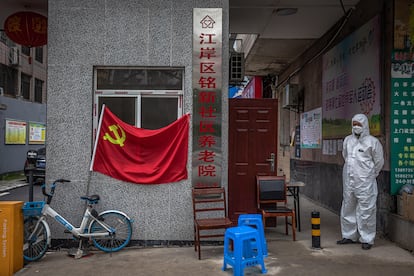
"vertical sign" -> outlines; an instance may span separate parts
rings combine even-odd
[[[192,178],[193,186],[197,188],[212,187],[217,187],[221,186],[222,155],[221,150],[221,108],[222,86],[222,8],[195,8],[193,11],[193,70],[192,79],[193,101],[193,129]]]
[[[407,79],[392,77],[391,115],[390,133],[391,155],[391,194],[398,194],[399,190],[403,185],[408,184],[414,185],[414,110],[413,106],[414,102],[414,79],[410,77]],[[412,61],[410,66],[414,65]]]
[[[395,2],[394,39],[394,43],[392,56],[391,79],[390,143],[391,147],[390,153],[390,164],[391,194],[396,196],[402,186],[407,184],[414,185],[414,63],[413,34],[409,31],[413,29],[414,20],[414,16],[411,12],[414,6],[407,0],[399,0]]]

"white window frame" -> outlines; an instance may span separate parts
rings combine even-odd
[[[135,113],[136,127],[141,127],[141,105],[143,97],[149,97],[172,98],[177,98],[177,119],[183,115],[183,106],[184,84],[184,78],[182,81],[183,85],[181,90],[126,90],[122,89],[118,90],[104,89],[97,89],[97,70],[102,69],[114,69],[137,68],[135,67],[103,67],[94,67],[94,94],[93,99],[94,103],[93,108],[93,132],[95,136],[99,120],[99,116],[98,112],[99,108],[99,97],[136,97],[136,107]],[[179,70],[183,70],[183,79],[184,77],[184,68],[174,68]],[[165,67],[165,69],[172,69],[169,67]],[[162,67],[154,69],[163,69]]]

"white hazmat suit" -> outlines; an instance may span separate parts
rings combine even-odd
[[[368,119],[364,114],[357,114],[351,120],[362,124],[362,129],[353,127],[352,134],[346,137],[343,144],[343,157],[345,161],[343,169],[343,198],[341,212],[341,225],[342,237],[356,242],[359,238],[360,243],[373,245],[376,233],[376,216],[377,184],[376,179],[382,168],[384,163],[383,150],[382,146],[378,139],[370,135]]]

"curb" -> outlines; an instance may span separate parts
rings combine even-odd
[[[0,192],[7,192],[14,189],[21,187],[27,186],[30,184],[28,183],[27,183],[23,180],[18,180],[16,181],[0,181]],[[21,182],[23,183],[18,183]]]

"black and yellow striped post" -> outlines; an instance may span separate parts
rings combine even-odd
[[[317,211],[313,211],[311,215],[312,231],[312,248],[315,249],[320,249],[320,213]]]

